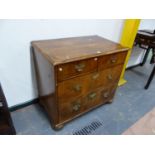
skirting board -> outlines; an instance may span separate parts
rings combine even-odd
[[[9,106],[9,111],[12,112],[20,109],[26,107],[30,105],[35,104],[39,102],[39,98],[37,98],[30,101],[26,101],[28,102],[23,103],[10,107]]]
[[[129,70],[142,65],[141,64],[141,63],[134,65],[126,68],[126,70]]]

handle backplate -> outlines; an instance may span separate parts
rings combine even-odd
[[[94,91],[92,94],[91,92],[88,96],[89,99],[91,100],[96,98],[97,95]]]
[[[75,67],[76,71],[81,72],[82,72],[85,67],[85,64],[83,63],[79,63],[81,64],[76,64]]]
[[[77,84],[73,86],[73,90],[77,92],[80,92],[82,88],[82,86],[78,84]]]

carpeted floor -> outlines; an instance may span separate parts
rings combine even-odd
[[[54,134],[60,135],[64,135],[83,134],[88,135],[86,134],[93,135],[109,135],[121,134],[131,126],[138,120],[155,107],[155,98],[154,100],[155,92],[155,79],[153,80],[151,85],[148,90],[144,90],[144,86],[153,66],[148,64],[147,65],[129,70],[126,71],[125,78],[128,82],[123,86],[118,88],[114,100],[112,104],[104,105],[70,122],[65,125],[63,129],[58,131],[54,131],[51,127],[48,119],[46,115],[42,109],[37,104],[29,106],[11,113],[16,130],[18,134],[24,134],[29,135],[38,134],[56,135]]]

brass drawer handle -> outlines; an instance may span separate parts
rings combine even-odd
[[[111,74],[110,74],[106,77],[110,80],[112,80],[113,79]]]
[[[91,100],[96,98],[97,94],[95,92],[88,95],[89,100],[90,98]]]
[[[95,80],[99,77],[99,73],[97,73],[93,75],[92,78],[94,80]]]
[[[109,92],[106,92],[103,94],[104,98],[108,98],[109,96]]]
[[[78,100],[78,101],[73,102],[72,105],[73,103],[72,110],[75,111],[79,111],[81,106],[81,101]]]
[[[115,58],[111,58],[111,63],[116,63],[117,59],[116,56]]]
[[[73,87],[74,91],[78,92],[81,91],[82,86],[78,84],[74,86]]]
[[[85,67],[85,64],[82,63],[80,64],[75,65],[75,69],[79,72],[82,72]]]

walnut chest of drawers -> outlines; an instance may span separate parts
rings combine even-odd
[[[48,115],[52,125],[55,128],[61,128],[63,124],[74,118],[79,116],[97,107],[106,103],[111,103],[115,93],[121,73],[124,62],[127,54],[128,48],[123,47],[119,44],[110,41],[98,36],[85,36],[83,37],[78,37],[61,39],[34,41],[31,44],[31,50],[33,54],[34,61],[36,73],[37,81],[40,103],[44,108]]]

